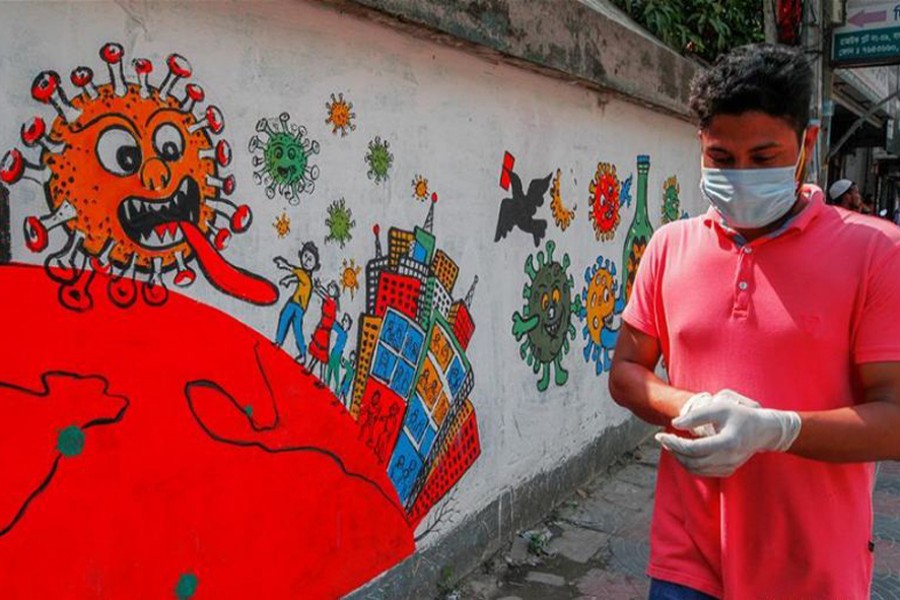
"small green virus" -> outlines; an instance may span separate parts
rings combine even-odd
[[[85,438],[83,431],[77,426],[73,425],[65,428],[58,434],[57,447],[60,453],[67,457],[74,457],[80,455],[84,448]]]
[[[364,159],[369,165],[369,170],[367,174],[370,179],[374,179],[377,184],[388,178],[388,174],[393,162],[393,156],[389,150],[389,143],[378,136],[368,144],[369,151]]]
[[[570,350],[569,339],[574,339],[576,331],[571,318],[581,313],[581,296],[573,294],[574,280],[568,271],[571,262],[568,254],[564,253],[561,263],[554,259],[555,243],[550,239],[546,243],[546,251],[536,252],[537,264],[535,266],[535,255],[528,255],[524,270],[530,281],[524,285],[522,295],[525,301],[522,312],[516,311],[513,315],[512,332],[518,342],[522,342],[519,355],[532,367],[535,374],[542,373],[536,388],[542,392],[548,389],[552,367],[556,385],[561,386],[567,382],[568,372],[562,367],[562,359]]]
[[[264,138],[254,134],[249,143],[249,151],[255,153],[253,164],[258,170],[254,172],[254,180],[257,184],[266,186],[266,194],[270,199],[274,198],[276,191],[292,204],[299,204],[301,193],[313,193],[315,186],[315,181],[319,175],[319,167],[310,164],[311,157],[320,151],[319,143],[307,137],[307,131],[305,127],[290,123],[290,115],[286,112],[280,114],[277,122],[272,119],[263,118],[258,121],[256,129]]]
[[[180,576],[175,588],[175,595],[178,600],[190,600],[195,594],[199,585],[198,578],[192,573],[185,573]]]
[[[325,240],[326,242],[338,242],[342,248],[352,237],[352,230],[356,223],[352,216],[352,211],[346,206],[344,197],[333,202],[328,208],[328,215],[326,222],[329,232]]]

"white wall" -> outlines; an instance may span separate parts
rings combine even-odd
[[[504,151],[512,152],[524,183],[562,169],[561,194],[567,206],[578,204],[574,224],[564,233],[552,222],[549,192],[536,217],[549,220],[547,238],[557,243],[557,258],[568,252],[577,293],[583,288],[583,272],[600,255],[614,259],[621,275],[622,248],[636,205],[623,209],[614,240],[598,243],[590,226],[588,186],[600,161],[615,164],[621,181],[633,174],[632,196],[636,197],[636,155],[651,155],[648,201],[651,224],[658,229],[664,180],[676,174],[680,182],[682,207],[694,216],[704,210],[696,193],[698,150],[694,127],[684,122],[583,88],[415,38],[312,2],[268,3],[3,3],[0,35],[0,148],[19,146],[19,126],[36,113],[49,120],[55,113],[31,99],[29,89],[35,75],[46,68],[59,71],[71,96],[68,74],[76,65],[90,65],[101,83],[108,79],[97,52],[104,43],[115,40],[124,46],[127,60],[144,55],[157,67],[151,79],[158,85],[168,53],[176,52],[188,58],[209,102],[221,107],[235,157],[229,171],[238,179],[235,198],[252,206],[255,221],[249,232],[234,237],[225,257],[274,281],[279,276],[271,260],[276,254],[294,258],[302,240],[314,240],[322,253],[322,278],[337,278],[344,257],[362,265],[373,256],[372,224],[381,223],[384,247],[387,229],[393,225],[408,229],[423,223],[428,207],[413,198],[411,181],[420,173],[439,195],[434,230],[439,245],[461,266],[455,296],[462,297],[476,274],[480,280],[471,309],[477,326],[468,354],[476,382],[471,398],[477,414],[483,453],[457,486],[455,499],[463,514],[473,514],[503,492],[571,457],[605,430],[628,418],[609,398],[606,375],[597,376],[583,357],[582,321],[574,322],[577,334],[563,363],[570,373],[568,384],[539,393],[534,373],[519,356],[519,345],[511,334],[513,312],[522,310],[523,264],[536,249],[529,236],[515,228],[506,239],[494,243],[499,204],[508,195],[498,184]],[[246,150],[258,119],[287,111],[322,147],[314,160],[321,172],[314,191],[294,207],[278,196],[271,200],[253,181],[252,155]],[[252,306],[217,292],[201,276],[183,293],[230,313],[271,339],[282,301],[271,307]],[[27,216],[46,212],[39,186],[25,182],[12,187],[13,260],[38,264],[46,255],[26,251],[20,225]],[[357,225],[346,248],[325,242],[327,206],[342,196],[352,211]],[[366,146],[376,135],[389,141],[394,160],[388,180],[379,185],[367,178]],[[334,92],[353,102],[356,129],[346,137],[332,134],[324,106]],[[365,308],[363,281],[354,301],[343,295],[341,308],[357,317]],[[279,240],[271,223],[284,210],[293,221],[290,236]],[[317,300],[304,326],[310,336],[319,317]],[[50,251],[63,240],[57,230]]]

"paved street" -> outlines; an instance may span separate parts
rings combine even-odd
[[[458,586],[446,597],[461,600],[629,600],[646,598],[649,582],[643,573],[648,559],[648,539],[656,465],[660,453],[652,439],[610,468],[608,472],[578,491],[542,523],[516,537],[514,541]],[[872,599],[900,599],[900,463],[883,463],[880,468],[875,495],[876,573],[873,586]]]

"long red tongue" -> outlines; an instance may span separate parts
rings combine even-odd
[[[211,283],[225,293],[254,304],[263,305],[274,304],[278,299],[278,291],[275,285],[264,278],[235,266],[226,261],[214,248],[206,237],[193,223],[181,222],[179,224],[188,244],[192,247],[197,257],[199,265]]]

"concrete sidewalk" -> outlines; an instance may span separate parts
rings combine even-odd
[[[634,600],[647,598],[649,582],[644,573],[649,554],[649,528],[659,448],[651,439],[575,494],[541,523],[517,536],[513,543],[486,562],[481,570],[471,575],[442,597],[450,600]],[[874,499],[875,516],[876,570],[871,598],[900,600],[900,463],[883,463],[880,468]]]

